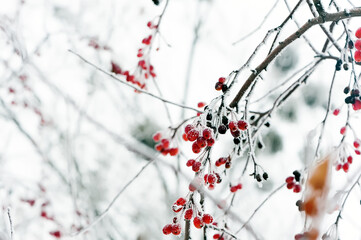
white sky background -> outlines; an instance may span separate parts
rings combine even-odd
[[[145,24],[161,13],[164,3],[157,7],[149,0],[132,1],[120,0],[55,1],[25,0],[23,4],[16,0],[0,0],[0,97],[4,103],[0,108],[0,202],[2,209],[0,224],[0,240],[11,239],[7,212],[10,207],[14,229],[13,239],[39,240],[53,238],[48,232],[59,230],[63,235],[62,239],[175,239],[175,236],[164,236],[161,231],[164,225],[172,221],[171,205],[178,197],[187,195],[188,181],[194,174],[185,165],[186,160],[194,156],[189,143],[183,143],[179,134],[179,144],[184,153],[180,159],[181,173],[178,180],[173,170],[163,163],[166,162],[177,167],[177,159],[160,157],[165,161],[150,165],[122,195],[104,218],[87,233],[76,237],[69,237],[76,227],[88,225],[106,208],[116,194],[139,170],[147,161],[129,151],[110,134],[89,121],[89,116],[110,131],[132,141],[137,137],[132,130],[141,124],[147,124],[146,134],[150,135],[158,130],[166,130],[170,124],[162,102],[149,96],[134,93],[133,89],[119,83],[85,63],[68,51],[70,49],[107,71],[111,69],[110,61],[115,60],[123,69],[134,70],[138,61],[136,54],[142,39],[151,33]],[[213,89],[218,77],[226,76],[245,62],[268,30],[277,26],[286,18],[289,12],[281,0],[260,29],[253,35],[235,46],[231,44],[253,30],[261,23],[276,1],[215,0],[211,1],[170,0],[160,28],[163,39],[157,39],[156,44],[160,49],[151,53],[151,60],[157,74],[156,80],[165,99],[182,103],[189,55],[196,23],[201,19],[198,42],[195,51],[186,106],[196,107],[201,100],[207,103],[220,94]],[[322,121],[335,62],[327,59],[308,80],[309,87],[301,87],[281,109],[296,109],[296,120],[286,120],[278,114],[272,116],[270,128],[280,134],[283,140],[283,149],[275,154],[258,151],[257,160],[270,176],[270,180],[260,188],[252,177],[241,178],[244,188],[237,194],[233,211],[243,219],[247,219],[270,192],[282,184],[292,171],[303,168],[306,161],[305,155],[313,155],[307,147],[315,148],[319,130],[312,139],[309,134]],[[284,188],[275,194],[249,222],[262,239],[290,239],[303,230],[304,217],[298,211],[294,203],[303,196]],[[321,149],[322,156],[326,154],[342,139],[339,132],[345,121],[347,111],[342,91],[349,80],[349,72],[341,71],[336,77],[332,108],[343,106],[339,117],[329,116]],[[299,61],[290,72],[281,72],[271,64],[252,97],[257,99],[313,59],[314,54],[303,40],[299,39],[290,46]],[[361,239],[360,186],[356,186],[349,196],[339,226],[341,239]],[[348,173],[334,172],[330,197],[339,189],[348,189],[361,169],[360,157],[356,157]],[[230,173],[211,195],[220,201],[229,195],[228,183],[238,181],[245,161],[245,156],[235,162]],[[232,141],[228,134],[222,137],[213,154],[214,160],[230,152]],[[320,50],[326,38],[317,26],[305,33]],[[259,52],[249,67],[254,68],[265,58],[271,43],[272,37]],[[251,106],[251,110],[263,111],[272,106],[275,95]],[[304,3],[295,18],[302,24],[312,16]],[[182,121],[180,108],[168,104],[174,125]],[[312,107],[306,105],[304,99],[310,89],[316,89],[317,101]],[[218,220],[223,213],[209,200],[204,207]],[[323,232],[335,221],[338,211],[326,216],[322,226]],[[288,22],[279,39],[283,39],[296,30],[294,22]],[[248,69],[240,77],[228,100],[232,99],[249,73]],[[109,46],[111,50],[97,50],[87,45],[93,37],[101,45]],[[44,202],[50,203],[44,208],[56,221],[49,221],[39,216]],[[25,132],[20,131],[10,118],[6,109],[10,109]],[[33,112],[39,108],[49,125],[41,126],[39,116]],[[353,31],[360,26],[360,18],[355,18],[348,27]],[[358,127],[359,116],[351,119],[357,136],[361,138]],[[19,75],[26,75],[30,90],[26,90],[19,79]],[[240,227],[240,223],[229,219],[232,233]],[[192,239],[200,239],[201,231],[192,227]],[[148,91],[159,95],[153,83],[148,80]],[[239,239],[253,239],[247,231],[242,230]],[[31,206],[21,199],[36,199],[35,205]],[[351,8],[347,0],[338,2],[344,8]],[[195,112],[185,109],[186,116],[190,118]],[[342,29],[337,25],[334,36],[338,36]],[[351,145],[354,138],[350,133],[347,139]],[[34,144],[25,136],[24,132],[32,137]],[[292,8],[298,1],[289,0]],[[40,191],[39,184],[46,188],[45,192]],[[62,175],[69,184],[64,183],[58,172]],[[331,53],[339,57],[338,52],[332,49]],[[15,89],[15,93],[9,93],[9,88]],[[356,65],[356,72],[360,73],[360,67]],[[208,230],[210,239],[214,231]],[[18,49],[19,54],[14,54],[14,48]],[[22,107],[25,101],[29,107]],[[263,135],[270,129],[264,129]]]

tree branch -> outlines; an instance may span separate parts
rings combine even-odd
[[[326,14],[323,20],[321,16],[309,20],[299,29],[287,38],[276,47],[264,60],[261,64],[256,67],[256,68],[248,78],[235,97],[230,104],[231,109],[232,108],[236,107],[243,96],[248,89],[256,78],[261,72],[267,68],[267,67],[283,49],[289,45],[295,40],[301,36],[309,29],[315,25],[320,24],[324,22],[331,22],[349,18],[352,17],[357,17],[361,16],[361,8],[354,8],[348,12],[344,11],[335,13]]]

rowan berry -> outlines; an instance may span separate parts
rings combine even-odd
[[[192,151],[197,154],[201,151],[201,149],[197,143],[198,142],[194,142],[192,145]]]
[[[172,224],[172,233],[175,235],[179,235],[181,232],[181,228],[180,224]]]
[[[200,229],[201,228],[204,226],[203,222],[201,218],[197,216],[197,218],[196,216],[193,220],[193,223],[195,227]]]
[[[360,50],[356,50],[358,51],[355,51],[354,56],[355,61],[357,62],[361,62],[361,51]]]
[[[213,217],[212,216],[208,214],[204,214],[202,218],[203,222],[206,224],[211,224],[213,221]]]
[[[212,136],[212,131],[210,129],[206,128],[205,130],[204,128],[202,135],[204,139],[210,139]]]
[[[361,38],[361,27],[357,29],[355,33],[355,35],[357,38]]]
[[[187,201],[185,201],[187,200],[183,198],[179,198],[179,200],[178,198],[175,204],[179,206],[185,205]]]
[[[240,130],[246,130],[248,127],[247,121],[246,123],[244,120],[239,120],[241,121],[238,121],[237,125]]]
[[[187,220],[191,220],[193,216],[193,210],[192,209],[188,209],[185,211],[184,218]]]
[[[361,50],[361,40],[359,39],[357,40],[356,40],[354,45],[357,50]]]
[[[189,159],[186,164],[187,168],[188,167],[194,166],[193,165],[195,162],[195,160],[193,159]]]

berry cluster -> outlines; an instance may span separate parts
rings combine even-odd
[[[213,221],[213,217],[209,214],[205,214],[199,211],[198,211],[197,207],[193,204],[193,200],[191,200],[187,201],[186,199],[181,197],[182,198],[177,199],[172,208],[174,212],[179,213],[179,215],[178,216],[173,218],[173,224],[169,224],[165,225],[163,229],[163,233],[166,235],[170,234],[179,235],[181,232],[181,225],[179,224],[179,220],[183,215],[184,220],[191,221],[193,218],[193,224],[196,228],[200,229],[201,228],[207,224],[211,224]]]
[[[228,90],[228,86],[225,84],[226,80],[226,78],[222,77],[221,76],[218,80],[218,82],[216,82],[215,87],[216,90],[218,91],[222,90],[222,92],[226,92]]]
[[[218,159],[215,163],[216,168],[217,167],[221,167],[219,166],[225,165],[225,168],[228,169],[231,167],[231,157],[229,156],[227,157],[222,157]]]
[[[163,234],[167,235],[171,234],[171,233],[175,235],[179,235],[181,232],[181,225],[177,223],[172,223],[174,224],[168,224],[164,226],[163,230]]]
[[[207,146],[210,147],[215,143],[212,130],[210,128],[206,127],[199,123],[195,124],[189,124],[185,126],[185,132],[183,135],[183,140],[193,142],[192,147],[192,151],[197,154],[201,152],[201,150]]]
[[[355,34],[356,38],[358,38],[355,42],[354,47],[355,45],[356,50],[354,54],[354,58],[356,62],[361,62],[361,27],[359,28],[358,28]]]
[[[154,25],[152,22],[148,22],[147,25],[149,29],[154,31],[147,37],[142,40],[142,44],[146,46],[138,49],[137,56],[139,58],[137,67],[133,75],[128,71],[123,71],[118,64],[113,61],[110,62],[112,66],[111,71],[116,74],[124,75],[127,81],[138,86],[139,88],[143,89],[147,86],[145,80],[147,80],[150,76],[154,78],[156,75],[154,71],[154,68],[152,64],[151,65],[149,59],[149,55],[151,48],[151,44],[154,37],[158,30],[158,25]]]
[[[168,154],[171,156],[173,156],[177,155],[179,151],[178,147],[170,147],[171,145],[171,139],[169,138],[164,138],[160,132],[158,132],[153,135],[153,139],[155,142],[159,142],[159,143],[155,145],[155,149],[161,153],[165,156]]]
[[[221,184],[222,180],[219,174],[214,172],[213,173],[205,174],[204,177],[204,182],[207,187],[208,185],[208,189],[211,190],[213,190],[215,187],[215,183],[219,184],[220,182]]]
[[[293,174],[295,176],[290,176],[286,178],[285,182],[288,184],[286,185],[288,189],[293,189],[293,192],[298,193],[301,191],[301,186],[300,184],[301,176],[300,172],[296,171],[294,171]]]
[[[345,145],[343,145],[344,147],[340,149],[339,154],[339,156],[334,163],[334,164],[336,171],[343,169],[343,171],[347,173],[349,170],[350,165],[353,163],[353,159],[352,155],[348,152]],[[360,155],[361,153],[359,149],[360,148],[361,140],[357,139],[353,141],[353,144],[354,150],[357,155]]]
[[[237,191],[242,189],[242,187],[243,187],[241,183],[239,183],[239,184],[231,186],[230,185],[230,189],[231,193],[235,193]]]

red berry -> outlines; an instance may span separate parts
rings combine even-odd
[[[188,209],[185,211],[184,218],[187,220],[191,220],[193,216],[193,210],[192,209]]]
[[[207,139],[207,146],[211,147],[212,146],[214,145],[215,141],[213,138],[209,138],[211,139]]]
[[[237,123],[233,121],[229,122],[229,126],[228,124],[230,130],[234,132],[235,131],[237,130]]]
[[[152,22],[150,20],[147,24],[147,27],[151,28],[152,26]]]
[[[238,187],[236,186],[231,186],[230,189],[231,192],[233,193],[237,191],[238,189]]]
[[[348,156],[347,158],[347,162],[350,164],[352,164],[353,160],[352,156]]]
[[[211,174],[209,174],[208,177],[208,183],[210,184],[214,184],[216,182],[216,178],[215,175]]]
[[[211,138],[212,134],[211,130],[207,128],[205,129],[204,129],[202,134],[204,139],[206,139],[206,140]]]
[[[344,135],[346,131],[346,127],[342,127],[340,130],[340,134]]]
[[[301,186],[299,184],[295,184],[293,188],[293,192],[298,193],[301,191]]]
[[[61,238],[61,232],[59,231],[53,231],[51,232],[48,233],[56,238]]]
[[[202,137],[198,137],[197,142],[196,140],[197,145],[201,148],[203,148],[207,145],[206,140],[206,139]]]
[[[153,135],[153,139],[155,142],[159,142],[162,136],[160,132],[158,132]]]
[[[222,90],[223,83],[217,82],[215,85],[215,89],[218,91]]]
[[[336,109],[333,111],[333,115],[337,116],[340,112],[340,109]]]
[[[189,124],[185,126],[185,133],[187,133],[194,128],[194,126],[190,124]]]
[[[197,154],[201,151],[201,149],[197,143],[198,142],[194,142],[192,145],[192,151]]]
[[[204,181],[206,185],[208,182],[208,174],[205,174],[204,177]]]
[[[194,192],[197,188],[194,184],[190,183],[189,186],[189,190],[192,192]]]
[[[221,77],[218,79],[218,82],[223,84],[224,82],[225,84],[226,78],[222,77]]]
[[[341,164],[337,164],[335,169],[337,170],[335,171],[339,171],[342,167],[342,165]]]
[[[174,156],[178,154],[178,148],[172,148],[170,149],[169,150],[169,154],[172,156]]]
[[[213,239],[219,239],[220,238],[220,234],[214,234],[213,237]]]
[[[361,51],[360,50],[356,50],[358,51],[355,51],[354,56],[355,61],[357,62],[361,62]]]
[[[199,136],[199,132],[197,130],[193,129],[191,130],[187,133],[187,136],[188,140],[192,142],[196,140]]]
[[[354,45],[357,50],[361,50],[361,40],[359,39],[357,40],[356,40]]]
[[[295,185],[295,183],[293,182],[289,182],[291,183],[287,183],[286,187],[289,189],[292,189]]]
[[[210,190],[214,190],[215,186],[214,184],[209,184],[208,189]]]
[[[197,104],[198,108],[201,108],[205,106],[206,104],[204,102],[200,102]]]
[[[294,237],[295,240],[300,240],[305,236],[302,234],[296,234]]]
[[[162,139],[161,142],[164,148],[168,148],[170,144],[170,141],[167,139]]]
[[[237,125],[240,130],[245,130],[249,127],[248,126],[247,122],[246,122],[242,120],[238,121]]]
[[[294,177],[292,176],[288,177],[287,177],[285,181],[287,183],[292,183],[294,181]]]
[[[196,216],[193,220],[193,223],[196,228],[200,228],[199,229],[203,227],[203,222],[201,218],[197,216],[197,218]]]
[[[355,148],[359,148],[360,144],[360,140],[355,140],[353,143],[353,144]]]
[[[187,201],[185,200],[187,199],[181,198],[177,199],[177,201],[175,203],[176,205],[181,206],[185,205]]]
[[[346,164],[343,164],[342,169],[345,171],[343,172],[348,172],[349,168],[349,164],[348,163],[344,163]]]
[[[198,172],[199,171],[201,166],[201,162],[194,162],[193,166],[192,164],[192,169],[194,172]]]
[[[355,35],[357,38],[361,38],[361,27],[357,29],[355,33]]]
[[[181,228],[180,224],[172,224],[172,233],[175,235],[179,235],[181,232]]]
[[[360,155],[361,153],[359,150],[355,150],[355,153],[358,155]]]
[[[242,189],[242,184],[240,182],[237,186],[236,184],[237,189],[240,190]]]
[[[211,224],[213,221],[213,217],[209,214],[204,214],[202,218],[203,222],[206,224]]]
[[[182,137],[184,141],[188,141],[187,134],[185,133],[183,133]]]
[[[191,159],[187,161],[186,166],[188,167],[193,166],[193,165],[195,162],[195,160],[193,159]]]

